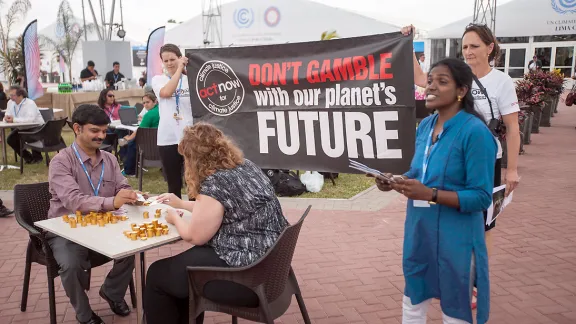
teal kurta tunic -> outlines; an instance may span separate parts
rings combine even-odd
[[[442,132],[430,153],[424,179],[423,175],[425,150],[432,131],[439,115],[431,116],[423,120],[418,127],[415,152],[410,169],[405,175],[410,178],[419,180],[427,187],[457,192],[461,208],[457,209],[437,204],[429,207],[414,207],[414,200],[408,200],[403,251],[403,270],[406,283],[405,295],[410,297],[412,304],[416,305],[430,298],[440,298],[443,314],[472,323],[470,292],[470,282],[476,282],[478,290],[478,304],[477,323],[482,324],[487,321],[489,310],[489,285],[487,252],[485,243],[483,211],[489,208],[492,198],[494,171],[497,149],[494,138],[484,123],[478,118],[464,111],[461,111],[444,124]],[[471,278],[472,255],[475,255],[475,278]]]

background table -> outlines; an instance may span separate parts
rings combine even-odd
[[[111,128],[128,130],[132,132],[135,132],[138,128],[138,126],[134,126],[126,125],[122,124],[120,120],[113,120],[109,125]]]
[[[46,92],[43,96],[35,100],[38,106],[54,108],[56,107],[64,110],[63,117],[67,117],[70,119],[75,108],[82,104],[97,104],[100,91],[95,92],[89,92],[57,93],[50,93]],[[114,90],[115,97],[116,101],[128,101],[131,106],[142,102],[142,97],[145,93],[144,89],[138,89],[118,90]]]
[[[0,171],[2,171],[6,168],[7,169],[19,169],[19,167],[8,165],[7,158],[7,146],[5,132],[5,128],[24,128],[38,126],[42,124],[32,123],[8,123],[0,120],[0,137],[2,144],[3,157],[2,161],[2,165],[0,165]]]
[[[144,251],[177,241],[180,237],[176,230],[175,226],[169,224],[165,220],[165,216],[164,212],[168,206],[161,204],[150,206],[134,206],[124,205],[123,208],[127,211],[128,221],[120,221],[116,224],[107,224],[104,228],[97,225],[89,225],[83,228],[79,223],[76,228],[70,228],[69,224],[63,221],[61,217],[35,222],[36,226],[50,232],[104,255],[112,259],[119,259],[133,255],[135,256],[135,282],[137,297],[137,324],[142,323],[143,317],[143,307],[142,301],[146,267]],[[169,228],[169,234],[158,237],[149,238],[144,241],[139,240],[133,241],[126,237],[122,232],[131,230],[131,224],[135,223],[139,224],[147,222],[153,222],[156,209],[163,209],[162,217],[158,219],[160,223],[167,224]],[[189,221],[191,216],[190,212],[183,210],[184,214],[183,218]],[[150,219],[143,219],[143,211],[148,211],[150,215]]]

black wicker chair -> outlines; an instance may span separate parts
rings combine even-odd
[[[137,158],[137,167],[139,190],[142,191],[143,171],[144,167],[154,166],[155,167],[162,167],[160,160],[159,150],[157,144],[157,135],[158,129],[154,128],[138,128],[135,139],[138,151]]]
[[[31,269],[33,262],[46,266],[47,270],[49,299],[50,321],[51,324],[56,324],[56,307],[55,298],[54,279],[59,276],[59,267],[45,238],[43,231],[34,225],[35,222],[47,219],[47,212],[49,208],[51,196],[48,182],[28,184],[17,184],[14,188],[14,211],[15,217],[20,226],[21,226],[29,232],[29,241],[26,254],[26,261],[21,304],[21,312],[26,311]],[[133,279],[130,283],[130,289],[131,301],[134,308],[136,307],[136,297]],[[89,281],[86,288],[90,288]],[[92,265],[96,267],[103,264]]]
[[[19,131],[20,139],[20,156],[23,155],[24,150],[29,149],[45,153],[46,166],[48,166],[50,161],[48,153],[51,152],[60,152],[58,151],[67,147],[61,135],[63,127],[66,125],[66,119],[60,119],[58,120],[48,120],[41,128],[31,131]],[[21,157],[20,162],[20,173],[23,174],[24,161]]]
[[[297,302],[303,317],[304,323],[309,324],[310,320],[300,290],[295,274],[291,266],[293,256],[301,227],[311,208],[310,205],[297,223],[286,228],[276,242],[260,260],[253,264],[246,267],[234,268],[210,267],[187,267],[189,279],[189,323],[194,324],[198,316],[206,311],[220,312],[232,315],[232,323],[237,323],[237,317],[263,323],[274,323],[274,320],[284,314],[291,303],[292,295],[296,296]],[[204,294],[206,286],[220,281],[226,281],[238,284],[250,289],[257,297],[258,302],[249,307],[228,305],[223,301],[218,302],[219,296],[208,296]]]

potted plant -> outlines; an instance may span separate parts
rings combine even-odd
[[[533,114],[533,118],[531,130],[531,133],[539,133],[540,120],[542,116],[543,105],[544,99],[544,94],[543,87],[533,80],[529,76],[525,75],[524,79],[516,81],[516,91],[520,106],[525,105],[530,107],[524,110],[530,110]]]
[[[557,113],[558,106],[563,89],[566,82],[563,74],[560,69],[556,69],[550,72],[550,78],[548,87],[552,89],[553,103],[551,111],[552,118],[556,112]]]
[[[56,83],[60,83],[60,76],[57,71],[55,71],[52,73],[53,77],[53,82]]]
[[[48,82],[47,77],[48,79],[48,72],[44,70],[42,70],[40,71],[41,77],[41,81],[42,83],[46,83]]]

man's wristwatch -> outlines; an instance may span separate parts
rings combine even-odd
[[[429,204],[435,205],[436,204],[437,204],[438,193],[437,188],[432,188],[432,198],[429,202]]]

